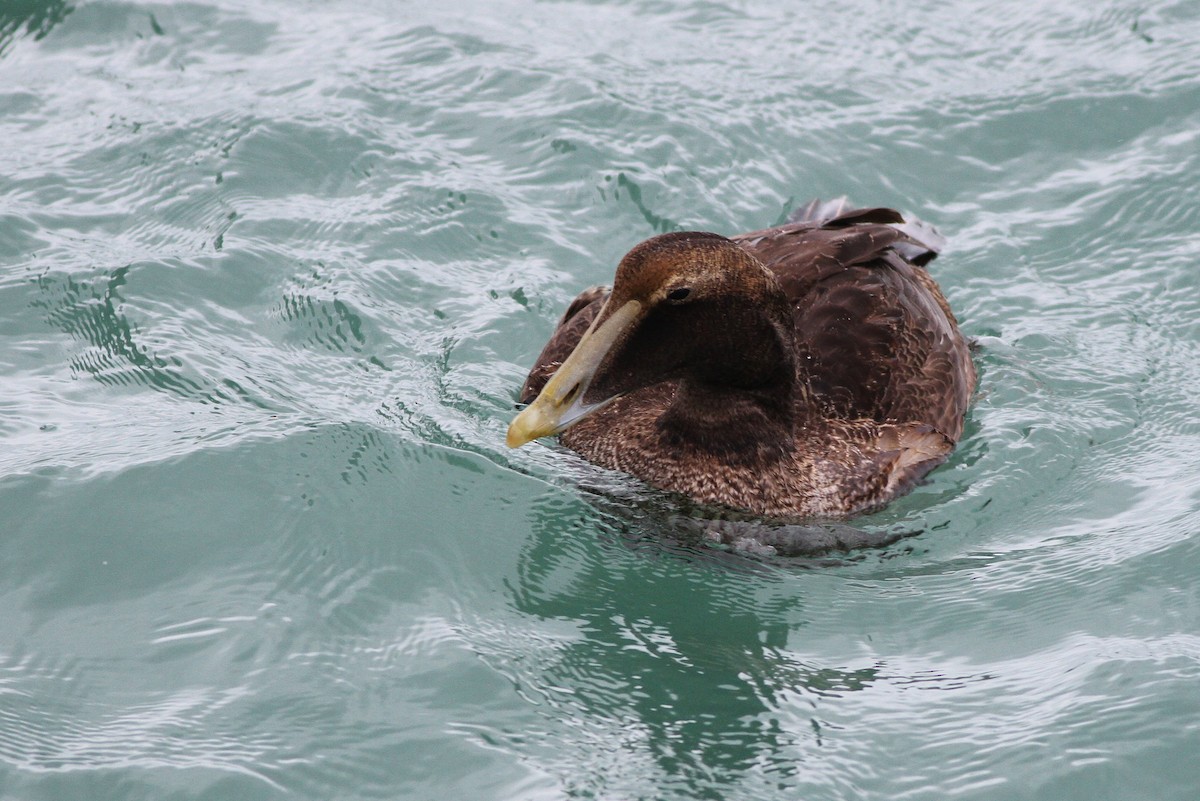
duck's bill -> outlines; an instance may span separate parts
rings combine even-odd
[[[583,399],[598,370],[606,357],[640,317],[642,305],[637,301],[628,301],[607,317],[602,311],[593,325],[583,336],[575,349],[530,405],[515,417],[508,429],[506,441],[509,447],[519,447],[538,438],[558,434],[611,402],[615,397],[606,398],[598,402],[585,403]]]

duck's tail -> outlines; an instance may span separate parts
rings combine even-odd
[[[844,227],[860,223],[879,223],[891,225],[905,234],[911,242],[899,241],[893,246],[910,262],[923,266],[934,259],[945,247],[946,240],[935,227],[911,215],[904,215],[890,208],[856,208],[843,196],[829,201],[814,199],[792,212],[788,219],[788,223],[807,223],[819,226]]]
[[[846,196],[827,201],[823,201],[818,198],[813,199],[806,204],[794,210],[789,216],[787,222],[792,223],[808,222],[819,223],[834,219],[840,216],[846,211],[852,208]]]

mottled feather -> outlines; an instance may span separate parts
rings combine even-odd
[[[843,201],[811,202],[784,225],[731,238],[772,273],[791,306],[795,340],[795,438],[786,454],[773,453],[762,443],[719,455],[665,438],[660,419],[674,401],[680,384],[670,379],[629,393],[562,433],[561,442],[596,463],[635,474],[655,486],[680,491],[700,500],[776,517],[846,516],[877,507],[905,492],[948,455],[959,438],[976,379],[967,344],[942,293],[924,266],[935,258],[945,242],[931,227],[886,208],[852,209]],[[610,291],[599,286],[583,293],[572,302],[530,373],[519,397],[530,403],[571,352],[602,309]]]

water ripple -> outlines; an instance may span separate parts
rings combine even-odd
[[[235,796],[541,798],[1042,798],[1195,795],[1197,611],[1200,316],[1194,267],[1200,254],[1200,17],[1194,3],[832,5],[808,8],[716,2],[501,2],[421,8],[389,4],[214,0],[180,5],[40,0],[0,8],[0,372],[0,549],[0,784],[17,797]],[[774,223],[809,196],[841,196],[909,208],[943,227],[952,244],[933,269],[979,349],[981,388],[956,455],[926,485],[858,526],[912,534],[888,548],[824,562],[759,559],[682,542],[654,493],[545,445],[510,453],[501,440],[524,371],[575,291],[610,279],[615,261],[640,238],[681,227],[732,233]]]

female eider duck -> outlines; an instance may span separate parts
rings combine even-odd
[[[630,473],[656,487],[769,518],[845,517],[880,507],[908,490],[948,456],[959,437],[977,377],[968,346],[943,295],[925,268],[945,242],[932,228],[888,208],[846,209],[844,201],[808,204],[786,225],[727,238],[703,232],[668,233],[642,242],[620,261],[612,287],[587,290],[572,302],[526,380],[519,399],[529,405],[511,422],[506,443],[515,448],[542,436],[560,434],[562,443],[598,465]]]

